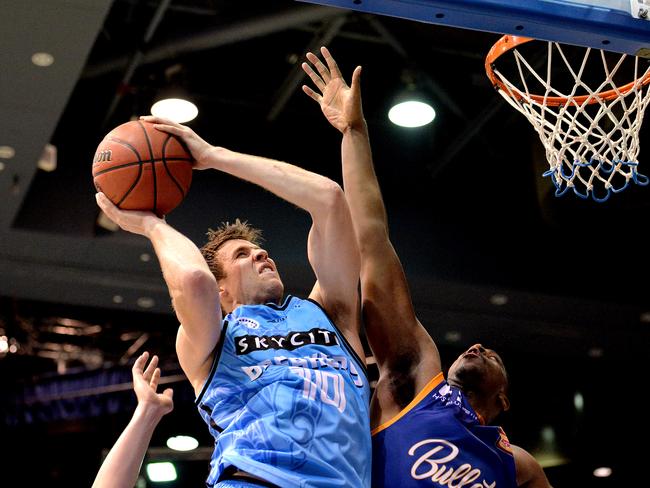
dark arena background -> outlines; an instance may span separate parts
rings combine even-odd
[[[90,487],[106,452],[127,423],[135,405],[129,366],[144,349],[160,355],[163,378],[175,391],[175,408],[156,429],[146,461],[174,461],[178,480],[156,485],[143,472],[138,486],[203,487],[213,443],[193,404],[193,394],[179,367],[174,349],[177,324],[154,251],[146,239],[110,228],[100,217],[90,171],[95,149],[108,130],[148,110],[158,94],[171,86],[187,91],[199,108],[199,116],[188,125],[209,142],[240,151],[284,160],[341,181],[339,135],[299,87],[307,81],[299,68],[306,52],[327,44],[348,80],[355,66],[363,65],[362,92],[378,176],[387,207],[392,239],[405,268],[419,318],[438,344],[445,369],[469,345],[479,342],[501,352],[511,378],[511,410],[500,419],[511,441],[537,456],[554,488],[641,486],[650,431],[644,402],[650,345],[649,249],[650,187],[633,186],[602,204],[568,195],[556,199],[551,182],[540,175],[548,168],[542,145],[530,124],[497,94],[484,73],[484,57],[499,35],[293,1],[153,0],[3,0],[0,5],[0,410],[0,486]],[[166,220],[200,245],[208,228],[239,217],[264,230],[265,246],[276,261],[287,290],[296,295],[308,294],[314,279],[305,257],[309,216],[264,191],[223,174],[195,171],[188,197]],[[386,118],[389,107],[409,83],[430,98],[438,114],[431,124],[413,130],[395,126]],[[181,434],[197,437],[200,448],[186,453],[167,449],[166,438]],[[639,173],[650,173],[648,127],[641,129]],[[34,53],[49,53],[54,63],[41,67],[31,61]],[[610,477],[593,476],[598,467],[612,468]]]

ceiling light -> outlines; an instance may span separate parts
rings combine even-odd
[[[37,52],[32,55],[31,60],[34,65],[41,67],[46,67],[51,66],[54,62],[54,57],[50,53],[44,52]]]
[[[142,262],[149,262],[151,259],[151,255],[147,253],[142,253],[139,258]]]
[[[640,314],[640,322],[645,323],[650,323],[650,312],[644,312]]]
[[[583,412],[584,408],[584,399],[583,395],[579,392],[576,392],[574,396],[574,406],[576,411],[580,413]]]
[[[611,476],[612,473],[612,469],[608,467],[601,467],[597,468],[593,471],[593,475],[596,477],[602,478]]]
[[[592,358],[599,358],[603,357],[604,353],[603,349],[599,347],[593,347],[588,350],[588,356]]]
[[[193,120],[198,114],[198,109],[195,104],[187,100],[179,98],[166,98],[158,101],[152,105],[151,110],[152,115],[172,120],[178,123],[184,123]]]
[[[419,127],[429,124],[434,120],[436,113],[432,106],[421,101],[413,100],[408,100],[397,104],[392,107],[388,114],[389,119],[395,124],[402,127],[412,128]]]
[[[4,170],[5,169],[5,165],[4,163],[0,161],[0,172]]]
[[[171,449],[178,451],[188,451],[196,449],[199,445],[198,440],[190,436],[179,435],[177,436],[171,437],[167,440],[166,445]]]
[[[42,154],[39,160],[38,159],[37,167],[42,170],[48,172],[54,171],[57,167],[57,147],[51,144],[46,144]]]
[[[118,304],[119,304],[123,303],[124,299],[121,295],[114,295],[112,298],[113,303]]]
[[[177,479],[177,475],[175,467],[171,462],[158,462],[154,463],[148,463],[146,467],[146,471],[147,475],[152,482],[166,482],[173,481]]]
[[[508,296],[507,296],[503,294],[493,294],[490,298],[490,303],[497,306],[501,306],[507,304],[508,302]]]
[[[450,330],[452,331],[447,331],[444,336],[447,341],[453,343],[459,343],[462,337],[460,332],[455,330]]]
[[[12,146],[4,145],[0,145],[0,158],[5,159],[9,159],[13,158],[15,154],[15,150]]]
[[[137,305],[142,308],[152,308],[155,304],[155,300],[149,297],[141,297],[137,299]]]

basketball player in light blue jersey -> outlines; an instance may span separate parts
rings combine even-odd
[[[508,488],[512,487],[549,488],[549,483],[538,462],[526,451],[510,444],[501,428],[488,425],[502,412],[509,408],[506,371],[500,357],[493,351],[478,344],[471,347],[453,363],[445,380],[441,371],[441,362],[436,345],[416,317],[402,266],[389,239],[386,213],[373,165],[366,123],[363,116],[359,83],[361,67],[355,69],[350,87],[346,84],[329,50],[320,48],[327,65],[311,52],[307,54],[308,63],[303,63],[303,68],[319,91],[303,86],[305,93],[318,102],[328,121],[342,133],[343,181],[361,253],[361,281],[363,316],[370,345],[378,364],[380,376],[371,403],[371,425],[373,429],[373,486],[391,488],[455,487],[476,488]]]
[[[118,210],[101,192],[97,196],[98,205],[120,228],[150,238],[159,260],[180,325],[175,343],[180,364],[197,394],[197,406],[216,442],[207,484],[212,487],[278,486],[283,488],[369,487],[371,470],[371,442],[368,416],[369,390],[359,332],[357,287],[360,268],[360,259],[347,202],[339,185],[326,178],[282,162],[239,153],[208,144],[187,127],[164,119],[146,117],[156,128],[182,138],[195,159],[195,169],[217,169],[259,185],[311,214],[313,224],[308,237],[308,258],[318,281],[307,299],[286,296],[275,263],[259,245],[259,232],[238,221],[209,233],[209,242],[201,249],[153,213]]]

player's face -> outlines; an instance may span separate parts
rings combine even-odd
[[[475,344],[468,349],[459,356],[449,369],[448,376],[449,381],[475,391],[491,392],[498,391],[505,388],[507,384],[507,378],[504,365],[502,359],[495,351],[486,348],[479,344]]]
[[[224,243],[218,251],[218,255],[227,276],[219,282],[222,299],[222,306],[227,306],[229,301],[234,306],[242,304],[257,304],[271,302],[279,302],[283,294],[283,285],[274,262],[268,255],[266,251],[248,241],[241,239],[233,239]]]

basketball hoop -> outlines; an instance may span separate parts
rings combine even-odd
[[[619,193],[631,183],[644,186],[650,182],[647,177],[637,172],[639,147],[639,134],[644,112],[650,100],[650,65],[644,68],[640,65],[646,61],[634,56],[613,53],[602,50],[561,45],[555,42],[547,42],[545,75],[541,76],[517,48],[535,39],[505,35],[494,44],[487,55],[485,63],[486,72],[493,85],[510,105],[526,116],[537,132],[546,150],[546,157],[551,168],[542,175],[551,178],[556,188],[555,195],[562,196],[571,188],[581,199],[590,197],[599,202],[607,201],[611,193]],[[511,53],[515,63],[503,68],[507,53]],[[500,57],[499,68],[495,64]],[[599,64],[592,69],[594,62]]]

